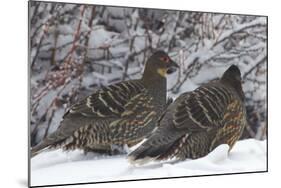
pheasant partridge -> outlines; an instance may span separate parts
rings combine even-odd
[[[237,66],[233,65],[226,70],[221,79],[215,82],[210,82],[202,86],[191,92],[187,92],[180,95],[167,109],[159,122],[159,126],[152,133],[146,141],[135,150],[129,154],[128,158],[131,163],[143,164],[152,160],[163,160],[173,158],[179,160],[183,160],[187,158],[195,159],[205,156],[220,144],[228,144],[231,149],[240,136],[246,124],[246,115],[244,103],[244,94],[242,88],[240,71]]]
[[[50,148],[61,148],[65,150],[81,149],[86,152],[91,151],[113,154],[116,148],[121,148],[125,145],[131,146],[139,142],[149,133],[155,128],[159,116],[166,107],[166,73],[173,73],[178,66],[164,51],[157,51],[147,61],[142,78],[137,80],[131,80],[122,82],[104,87],[74,105],[65,113],[58,129],[47,137],[31,150],[31,155],[34,156],[44,150]]]

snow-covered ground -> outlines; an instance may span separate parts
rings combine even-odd
[[[85,155],[80,151],[64,152],[60,150],[51,151],[42,153],[31,159],[31,186],[77,183],[94,182],[121,180],[158,178],[184,176],[216,174],[261,171],[265,171],[267,167],[266,150],[266,141],[258,141],[253,139],[249,139],[237,142],[229,154],[227,145],[222,145],[217,148],[206,157],[195,160],[188,160],[181,162],[176,162],[171,161],[167,162],[153,162],[143,166],[134,166],[128,163],[126,159],[126,155],[110,156],[105,156],[92,153]]]

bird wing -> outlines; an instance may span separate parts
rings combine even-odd
[[[232,95],[225,86],[222,85],[218,83],[210,83],[202,86],[192,92],[186,93],[182,95],[175,101],[173,117],[173,123],[175,128],[182,129],[187,129],[187,132],[195,132],[199,131],[208,130],[219,127],[223,125],[221,121],[224,112],[228,104],[232,97]]]
[[[149,95],[147,91],[143,91],[145,92],[140,93],[134,97],[124,106],[125,110],[124,111],[121,115],[121,118],[115,121],[110,124],[110,128],[113,143],[117,144],[130,142],[130,140],[134,140],[138,138],[143,134],[144,137],[146,131],[143,129],[146,127],[151,127],[152,130],[154,126],[150,126],[153,120],[157,118],[157,114],[156,107],[153,103],[153,96]],[[139,130],[143,130],[142,134],[141,132],[140,134]]]
[[[146,160],[161,159],[174,155],[178,152],[177,148],[180,148],[180,145],[189,142],[192,146],[192,142],[197,144],[196,147],[203,147],[200,149],[208,148],[205,143],[209,143],[209,135],[215,136],[216,130],[222,127],[225,123],[223,119],[226,110],[230,108],[230,102],[234,96],[229,89],[217,82],[215,84],[211,83],[202,86],[194,91],[181,94],[167,109],[164,115],[160,121],[160,124],[150,137],[140,146],[129,155],[128,159],[133,163],[144,163],[142,159],[146,158]],[[197,142],[201,139],[207,140],[204,142]]]
[[[79,102],[73,105],[65,115],[64,117],[70,116],[73,114],[78,114],[82,116],[94,118],[116,118],[121,117],[121,115],[125,110],[124,106],[136,95],[144,89],[143,85],[141,84],[139,80],[132,80],[128,81],[122,82],[102,88],[97,91],[91,95],[85,98]]]
[[[241,101],[237,99],[235,99],[228,105],[223,117],[223,122],[224,126],[218,130],[218,131],[213,141],[210,149],[212,150],[216,147],[221,144],[227,144],[230,146],[230,150],[234,144],[240,137],[242,133],[246,123],[246,115],[245,109]]]
[[[60,123],[60,125],[57,130],[48,136],[38,150],[45,146],[58,142],[70,136],[77,130],[85,126],[90,124],[100,126],[100,129],[107,129],[109,124],[113,121],[120,118],[126,109],[126,105],[133,97],[139,93],[144,90],[144,88],[138,79],[119,83],[105,87],[97,91],[93,94],[87,97],[81,101],[73,105],[63,117],[63,119]]]

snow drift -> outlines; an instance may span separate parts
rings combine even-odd
[[[66,184],[77,183],[96,182],[140,179],[159,178],[185,176],[204,175],[216,174],[233,173],[263,171],[267,171],[267,156],[266,141],[260,141],[252,139],[248,139],[237,142],[229,154],[228,151],[228,146],[224,145],[218,146],[215,150],[205,157],[195,160],[186,160],[182,162],[169,161],[161,162],[152,162],[143,166],[134,166],[128,163],[126,159],[126,155],[108,156],[92,153],[84,155],[82,151],[77,150],[70,152],[64,152],[60,150],[46,151],[31,159],[31,185],[34,186],[45,185]]]

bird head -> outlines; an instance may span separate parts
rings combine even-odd
[[[240,69],[235,65],[231,65],[224,73],[222,77],[221,76],[221,81],[226,84],[234,88],[242,99],[244,99],[244,94],[242,88],[242,81]]]
[[[146,66],[146,70],[153,71],[153,72],[158,74],[163,77],[167,76],[166,75],[166,74],[170,74],[176,71],[177,67],[178,69],[179,67],[168,55],[168,54],[163,51],[156,51],[148,60]]]
[[[235,65],[231,65],[224,73],[222,77],[222,79],[229,79],[237,82],[240,83],[242,79],[241,78],[241,73],[239,68]]]

